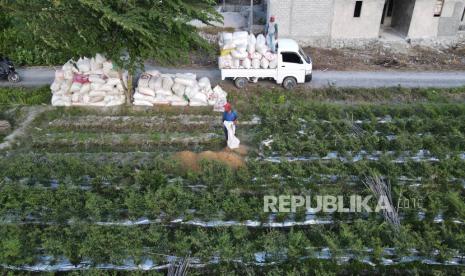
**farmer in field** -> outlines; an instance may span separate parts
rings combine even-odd
[[[228,141],[228,131],[226,127],[224,126],[224,122],[233,122],[236,127],[237,123],[238,116],[236,112],[232,110],[232,106],[230,103],[226,103],[224,106],[223,121],[223,128],[225,136],[226,142]]]
[[[276,51],[276,41],[278,38],[278,24],[274,21],[276,21],[275,15],[271,16],[269,21],[266,26],[265,30],[267,43],[271,50],[271,52],[275,53]]]

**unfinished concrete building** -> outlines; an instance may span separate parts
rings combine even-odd
[[[446,43],[454,43],[465,38],[465,0],[267,0],[265,4],[268,16],[276,14],[280,29],[280,36],[292,38],[298,40],[301,44],[328,47],[361,46],[371,42],[381,41],[390,42],[399,41],[418,44],[425,43],[429,44],[437,42]]]

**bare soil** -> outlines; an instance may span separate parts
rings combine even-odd
[[[312,57],[315,70],[354,71],[374,71],[397,70],[428,71],[438,70],[439,71],[456,71],[465,69],[465,43],[446,49],[440,49],[416,46],[397,47],[397,49],[385,47],[381,45],[376,45],[368,46],[364,49],[349,49],[351,48],[338,49],[307,47],[303,49]],[[188,60],[174,65],[173,66],[181,68],[217,68],[217,53],[203,50],[197,50],[190,52]],[[152,61],[151,65],[162,65]],[[216,45],[215,41],[212,45]]]
[[[443,50],[431,48],[419,47],[406,48],[399,51],[395,51],[381,46],[368,47],[362,50],[358,49],[332,49],[308,47],[304,49],[312,58],[314,62],[314,70],[351,71],[365,71],[398,70],[429,71],[435,70],[444,71],[465,70],[465,44],[461,44],[456,47]]]
[[[185,151],[179,152],[175,154],[174,159],[178,161],[186,171],[199,171],[202,160],[212,161],[216,161],[225,164],[233,169],[237,169],[244,166],[245,164],[244,156],[247,154],[247,148],[242,145],[239,149],[235,150],[231,150],[227,148],[221,151],[204,151],[199,153],[195,153],[191,151]]]

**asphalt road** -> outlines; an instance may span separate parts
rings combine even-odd
[[[364,72],[348,71],[314,71],[313,76],[313,82],[305,84],[309,87],[313,87],[318,88],[330,86],[339,87],[356,87],[365,88],[388,87],[398,86],[407,87],[454,87],[465,86],[465,71],[451,72],[411,72],[389,71]],[[22,79],[20,83],[16,84],[12,84],[5,81],[0,81],[0,86],[18,86],[31,87],[49,85],[53,82],[54,74],[54,68],[50,67],[31,67],[29,68],[19,68],[18,71]],[[206,76],[212,80],[212,83],[216,83],[221,82],[220,71],[216,69],[185,69],[171,68],[153,67],[147,66],[146,69],[157,69],[163,72],[170,73],[175,73],[190,72],[195,73],[200,77]]]

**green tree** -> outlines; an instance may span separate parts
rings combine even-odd
[[[0,0],[0,9],[10,16],[27,24],[21,25],[26,33],[38,38],[38,42],[57,51],[73,52],[76,56],[83,55],[93,56],[97,53],[103,53],[119,67],[128,70],[130,74],[127,90],[128,97],[132,89],[132,76],[138,69],[143,68],[144,61],[148,59],[154,59],[160,62],[171,62],[186,58],[189,51],[194,48],[210,48],[209,44],[200,36],[195,27],[189,24],[192,20],[197,20],[207,24],[214,21],[221,21],[221,16],[213,9],[216,1],[211,0],[67,0]]]

